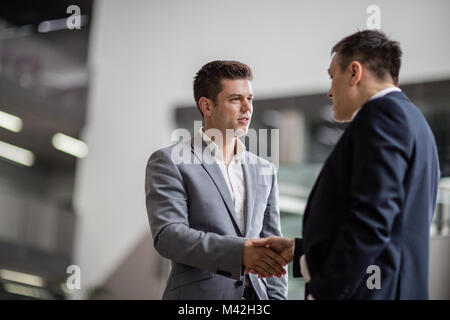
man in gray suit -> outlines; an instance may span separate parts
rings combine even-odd
[[[274,165],[245,150],[245,146],[237,137],[247,133],[253,109],[252,103],[253,95],[251,86],[252,72],[248,65],[235,61],[213,61],[202,67],[195,77],[194,86],[194,97],[204,120],[204,127],[194,134],[194,138],[152,153],[147,165],[145,189],[147,210],[155,248],[160,255],[172,261],[172,267],[162,299],[239,299],[258,300],[287,298],[287,277],[285,267],[287,261],[269,248],[253,246],[251,238],[263,238],[281,235],[278,205],[278,189]],[[248,269],[256,271],[262,276],[277,276],[262,279],[254,274],[247,274]]]

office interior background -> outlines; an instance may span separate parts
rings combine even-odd
[[[288,237],[300,236],[302,215],[308,195],[322,164],[347,125],[332,121],[331,103],[326,94],[330,84],[327,73],[331,47],[344,36],[367,28],[368,6],[375,5],[380,9],[381,29],[401,44],[404,53],[399,86],[421,110],[431,126],[437,143],[442,174],[437,205],[431,231],[430,254],[430,299],[450,299],[450,135],[450,19],[450,2],[445,0],[358,1],[238,0],[222,1],[200,0],[94,0],[50,0],[40,1],[9,0],[0,2],[0,299],[160,299],[171,264],[154,250],[145,206],[144,183],[146,161],[152,152],[171,143],[171,133],[177,128],[193,129],[193,121],[201,119],[192,96],[193,75],[207,62],[218,59],[241,60],[253,68],[254,111],[251,127],[257,129],[280,129],[278,174],[282,231]],[[289,276],[289,299],[303,299],[303,281]]]

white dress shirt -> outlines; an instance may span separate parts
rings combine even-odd
[[[236,152],[229,164],[226,164],[220,151],[219,148],[203,130],[203,128],[200,128],[200,133],[203,139],[211,151],[211,152],[222,173],[228,187],[234,207],[237,218],[237,223],[242,234],[245,234],[245,218],[246,214],[245,210],[246,194],[246,187],[242,164],[242,159],[245,149],[245,145],[241,142],[239,138],[236,138]]]

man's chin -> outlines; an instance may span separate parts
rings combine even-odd
[[[339,123],[346,123],[351,121],[351,119],[348,119],[339,115],[338,116],[335,112],[334,116],[334,120]]]
[[[238,137],[246,135],[248,131],[248,127],[246,126],[242,126],[244,127],[239,126],[231,129],[226,129],[226,135],[229,136]]]
[[[238,137],[246,135],[248,131],[248,127],[246,126],[242,127],[240,127],[235,129],[235,136]]]

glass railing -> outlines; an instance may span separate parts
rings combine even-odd
[[[445,177],[441,179],[439,186],[439,190],[437,200],[436,209],[434,214],[430,232],[431,236],[450,236],[450,177]]]

